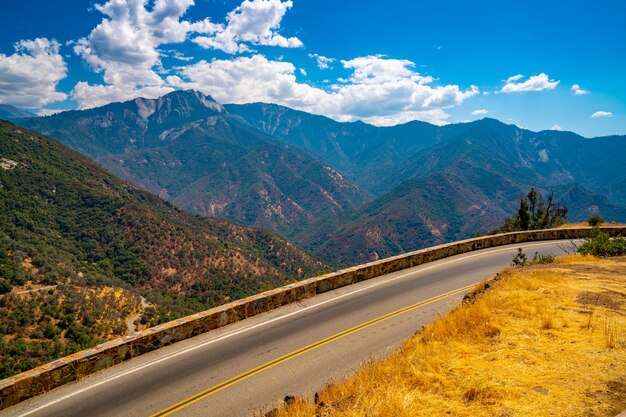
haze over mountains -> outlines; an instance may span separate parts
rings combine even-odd
[[[555,193],[570,209],[570,220],[581,220],[598,211],[608,220],[626,219],[626,172],[621,168],[626,156],[626,136],[587,139],[570,132],[549,131],[533,132],[491,119],[440,127],[417,121],[391,127],[377,127],[358,122],[344,123],[271,104],[222,105],[195,91],[176,91],[156,100],[140,99],[83,111],[73,111],[22,121],[24,125],[51,136],[94,159],[115,174],[156,193],[183,208],[202,215],[228,218],[237,222],[274,229],[328,261],[338,265],[354,264],[492,230],[514,211],[521,196],[532,186]]]
[[[209,97],[195,91],[178,91],[156,100],[138,99],[124,103],[116,103],[92,110],[68,112],[44,118],[31,119],[25,125],[56,138],[73,148],[96,160],[113,173],[158,194],[179,206],[201,215],[223,217],[250,225],[270,228],[286,235],[292,235],[322,215],[340,212],[361,206],[368,198],[368,193],[345,180],[330,167],[301,152],[294,152],[285,143],[265,134],[229,112]]]

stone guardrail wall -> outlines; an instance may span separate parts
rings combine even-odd
[[[345,286],[447,257],[476,250],[505,245],[534,241],[587,238],[592,228],[581,228],[569,228],[507,233],[469,239],[424,249],[341,270],[336,272],[304,280],[157,326],[125,337],[110,341],[0,381],[0,410],[22,401],[134,357],[159,348],[285,305]],[[608,226],[601,229],[612,236],[626,235],[626,226]]]

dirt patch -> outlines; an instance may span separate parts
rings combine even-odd
[[[591,305],[604,307],[615,311],[619,311],[623,303],[623,295],[617,292],[613,291],[593,292],[586,291],[578,294],[577,297],[577,301],[581,304],[586,306]]]
[[[589,417],[616,416],[623,411],[626,410],[626,374],[615,380],[608,381],[604,389],[589,391],[585,394],[588,397],[590,406],[584,416]],[[607,408],[595,406],[598,404],[605,404]]]

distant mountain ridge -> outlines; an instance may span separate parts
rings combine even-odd
[[[33,113],[16,107],[11,105],[5,104],[0,104],[0,119],[10,120],[14,120],[18,119],[27,118],[37,117],[37,115]]]
[[[289,236],[299,232],[318,217],[358,207],[370,198],[369,194],[347,180],[332,168],[303,153],[292,151],[289,146],[255,128],[237,116],[232,115],[210,97],[195,91],[178,91],[154,100],[137,99],[89,110],[66,112],[25,122],[25,126],[55,137],[71,147],[95,159],[113,173],[160,195],[191,211],[202,215],[222,217],[250,225],[269,228]]]
[[[30,127],[47,133],[96,158],[109,171],[158,194],[177,205],[198,214],[221,217],[278,231],[330,262],[340,265],[353,264],[464,237],[495,228],[514,211],[519,198],[531,187],[556,194],[571,206],[570,220],[581,220],[598,211],[610,220],[622,220],[626,201],[626,172],[621,168],[626,156],[626,135],[588,139],[571,132],[549,131],[534,132],[488,118],[472,122],[437,126],[417,121],[390,127],[378,127],[359,122],[345,123],[272,104],[259,103],[222,105],[195,91],[177,91],[156,100],[138,99],[81,112],[70,112],[26,122]]]

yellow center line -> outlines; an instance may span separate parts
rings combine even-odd
[[[300,348],[254,368],[229,379],[191,396],[150,416],[151,417],[163,417],[168,416],[227,388],[278,365],[315,349],[369,327],[426,305],[439,301],[443,299],[466,291],[475,285],[471,285],[462,287],[416,303],[395,311],[386,314],[315,342],[307,346]]]

